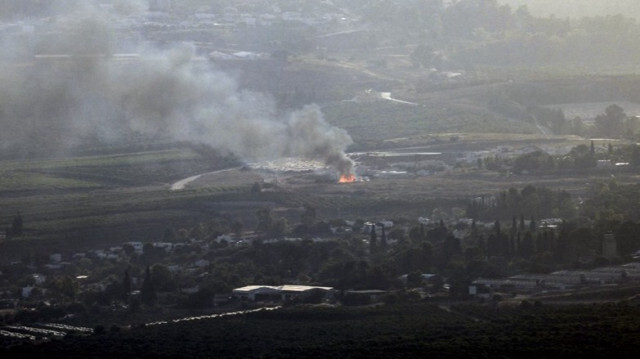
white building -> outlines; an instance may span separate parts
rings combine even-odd
[[[22,288],[22,292],[21,293],[23,298],[29,298],[31,295],[34,288],[33,286],[27,286]]]
[[[51,254],[49,258],[50,258],[50,263],[54,264],[59,263],[62,261],[62,255],[59,253],[54,253],[56,254]]]
[[[269,299],[274,300],[283,300],[283,301],[310,295],[314,292],[321,291],[326,295],[334,289],[331,287],[322,287],[316,286],[294,285],[270,286],[252,285],[239,288],[233,289],[233,295],[240,299],[246,299],[252,301]]]

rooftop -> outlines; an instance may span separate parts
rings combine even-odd
[[[289,292],[304,292],[310,290],[317,289],[324,290],[328,291],[334,289],[331,287],[309,286],[303,285],[286,285],[278,286],[256,285],[248,286],[237,288],[233,290],[234,293],[249,292],[260,290],[284,291]]]

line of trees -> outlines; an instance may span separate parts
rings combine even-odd
[[[541,186],[528,185],[520,190],[513,187],[490,196],[482,196],[469,201],[466,210],[466,217],[481,220],[499,219],[503,221],[508,220],[515,214],[522,215],[528,218],[559,218],[567,221],[580,218],[592,221],[605,221],[621,223],[625,221],[640,221],[640,208],[636,205],[640,200],[640,185],[621,185],[613,178],[608,182],[598,181],[592,184],[589,198],[583,200],[579,203],[565,190],[553,191]]]
[[[611,171],[617,163],[623,163],[617,171],[637,171],[640,167],[640,148],[637,144],[614,146],[610,143],[604,148],[595,146],[593,140],[590,145],[583,144],[573,147],[566,155],[551,155],[541,150],[531,152],[512,158],[487,157],[478,161],[478,167],[493,171],[499,171],[510,170],[518,174],[538,174],[551,173],[556,174],[593,171],[598,169],[598,161],[605,161],[601,170]]]
[[[531,102],[545,103],[544,97],[533,101],[534,93],[525,99],[521,98],[524,94],[518,94],[516,89],[516,93],[509,96],[502,94],[492,94],[488,102],[488,108],[505,116],[525,122],[544,127],[556,134],[572,134],[590,137],[618,138],[637,139],[640,131],[640,120],[635,116],[628,116],[623,108],[617,104],[613,104],[606,107],[603,112],[594,118],[594,125],[588,125],[584,119],[578,118],[568,119],[562,110],[526,103]]]
[[[6,228],[5,233],[6,237],[8,238],[21,236],[23,233],[23,219],[21,214],[19,210],[16,215],[13,218],[10,226]]]
[[[532,217],[539,218],[558,218],[572,219],[577,213],[576,204],[572,198],[571,194],[566,191],[553,191],[544,187],[539,187],[532,185],[528,185],[520,190],[513,187],[507,190],[502,191],[494,196],[486,196],[473,199],[467,204],[466,213],[467,217],[484,220],[489,220],[498,218],[505,220],[510,218],[515,214],[519,214],[528,218]]]

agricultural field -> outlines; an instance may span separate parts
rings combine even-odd
[[[373,141],[410,136],[416,134],[449,132],[453,129],[461,133],[493,132],[510,133],[538,133],[534,126],[507,119],[484,110],[471,109],[458,105],[434,103],[416,106],[395,103],[390,101],[378,100],[379,101],[361,103],[345,102],[328,105],[323,108],[329,121],[340,127],[347,129],[357,143],[362,144]]]
[[[75,249],[109,245],[134,240],[149,241],[161,239],[167,229],[178,230],[220,214],[238,219],[248,231],[255,227],[257,209],[264,207],[272,208],[276,216],[286,218],[289,223],[298,223],[303,206],[313,206],[321,220],[383,218],[390,219],[428,217],[435,211],[450,213],[452,208],[464,209],[470,198],[493,194],[510,187],[520,188],[532,183],[555,190],[566,190],[578,196],[588,196],[592,183],[599,180],[596,174],[587,179],[580,175],[548,176],[507,175],[479,169],[473,165],[453,168],[427,176],[378,178],[349,184],[337,184],[334,176],[312,172],[269,172],[238,167],[238,163],[205,156],[188,148],[179,146],[175,148],[114,154],[81,156],[59,159],[0,162],[0,195],[4,204],[1,214],[2,226],[9,226],[14,215],[20,211],[25,223],[25,232],[22,237],[2,240],[2,260],[16,260],[26,246],[37,243],[43,251],[47,248]],[[564,147],[585,142],[572,136],[544,137],[537,135],[514,135],[505,143],[501,134],[455,134],[458,139],[451,143],[451,134],[430,135],[390,139],[379,144],[402,152],[404,147],[422,151],[441,151],[454,153],[487,149],[503,144],[525,146],[533,143]],[[171,183],[195,175],[202,175],[181,190],[171,191]],[[376,166],[392,168],[395,160],[391,158],[376,159]],[[619,178],[620,183],[631,183],[638,179],[630,175]],[[256,183],[263,187],[259,192],[254,189]],[[607,180],[609,174],[602,174],[601,180]]]
[[[370,308],[296,307],[253,313],[236,317],[192,321],[176,324],[120,330],[88,336],[77,336],[36,346],[22,345],[4,351],[6,355],[22,354],[31,357],[48,357],[52,356],[81,357],[89,355],[98,357],[147,356],[159,357],[206,356],[213,352],[219,357],[271,357],[288,358],[333,356],[361,358],[382,358],[414,356],[417,352],[438,358],[477,357],[521,357],[526,358],[575,356],[590,357],[632,357],[640,346],[637,335],[639,330],[637,319],[640,314],[638,303],[617,303],[563,307],[538,303],[499,307],[461,304],[450,308],[430,303],[393,304]]]
[[[36,242],[44,246],[60,245],[67,248],[104,243],[117,243],[138,238],[151,239],[162,234],[166,227],[191,222],[206,215],[207,211],[197,204],[198,199],[206,198],[218,192],[237,191],[239,186],[219,186],[196,192],[192,191],[174,192],[169,191],[170,183],[185,176],[210,171],[229,164],[220,159],[205,157],[187,148],[176,148],[167,150],[74,157],[61,159],[19,161],[1,161],[0,166],[0,197],[3,203],[2,220],[3,226],[8,226],[17,211],[25,220],[25,234],[20,238],[3,240],[2,245],[8,248],[20,248],[23,241]]]
[[[470,151],[491,151],[500,146],[522,147],[537,146],[562,150],[590,142],[583,137],[569,134],[550,134],[531,121],[495,111],[488,106],[493,97],[507,98],[523,109],[529,104],[550,106],[553,101],[605,103],[602,95],[615,88],[617,98],[631,98],[637,79],[614,76],[581,76],[575,72],[553,73],[477,68],[453,80],[433,80],[428,69],[414,69],[399,47],[399,55],[388,57],[385,67],[373,65],[366,58],[376,51],[341,55],[293,54],[286,65],[272,61],[215,64],[223,71],[231,73],[242,89],[267,93],[283,113],[312,101],[318,103],[329,124],[347,130],[354,142],[346,151],[408,151],[441,152],[448,157],[448,169],[427,175],[381,178],[339,186],[330,176],[309,172],[270,173],[243,169],[243,162],[233,158],[221,158],[193,145],[175,144],[126,145],[114,148],[96,146],[66,157],[0,161],[0,195],[3,205],[0,215],[0,228],[8,227],[17,212],[24,218],[25,232],[22,237],[2,240],[0,255],[5,260],[16,260],[24,248],[34,243],[51,248],[87,248],[134,240],[149,241],[159,239],[167,229],[178,230],[220,214],[239,219],[247,230],[255,229],[255,212],[262,207],[268,207],[292,224],[297,223],[304,205],[316,207],[318,219],[414,218],[465,207],[470,198],[493,194],[511,187],[521,188],[532,182],[556,190],[566,190],[578,196],[587,194],[593,182],[609,180],[609,174],[546,176],[517,175],[476,168],[475,163],[455,166],[455,158]],[[385,158],[358,165],[394,169],[398,161]],[[170,191],[171,184],[196,175],[203,175],[181,190]],[[621,183],[632,183],[638,179],[631,174],[616,178]],[[597,83],[595,90],[584,83]],[[255,183],[263,187],[255,192]]]

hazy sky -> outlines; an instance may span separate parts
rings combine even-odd
[[[545,16],[554,15],[557,17],[576,17],[623,14],[631,17],[640,18],[640,0],[498,0],[498,2],[511,5],[514,9],[522,5],[527,5],[531,13],[535,15]]]

